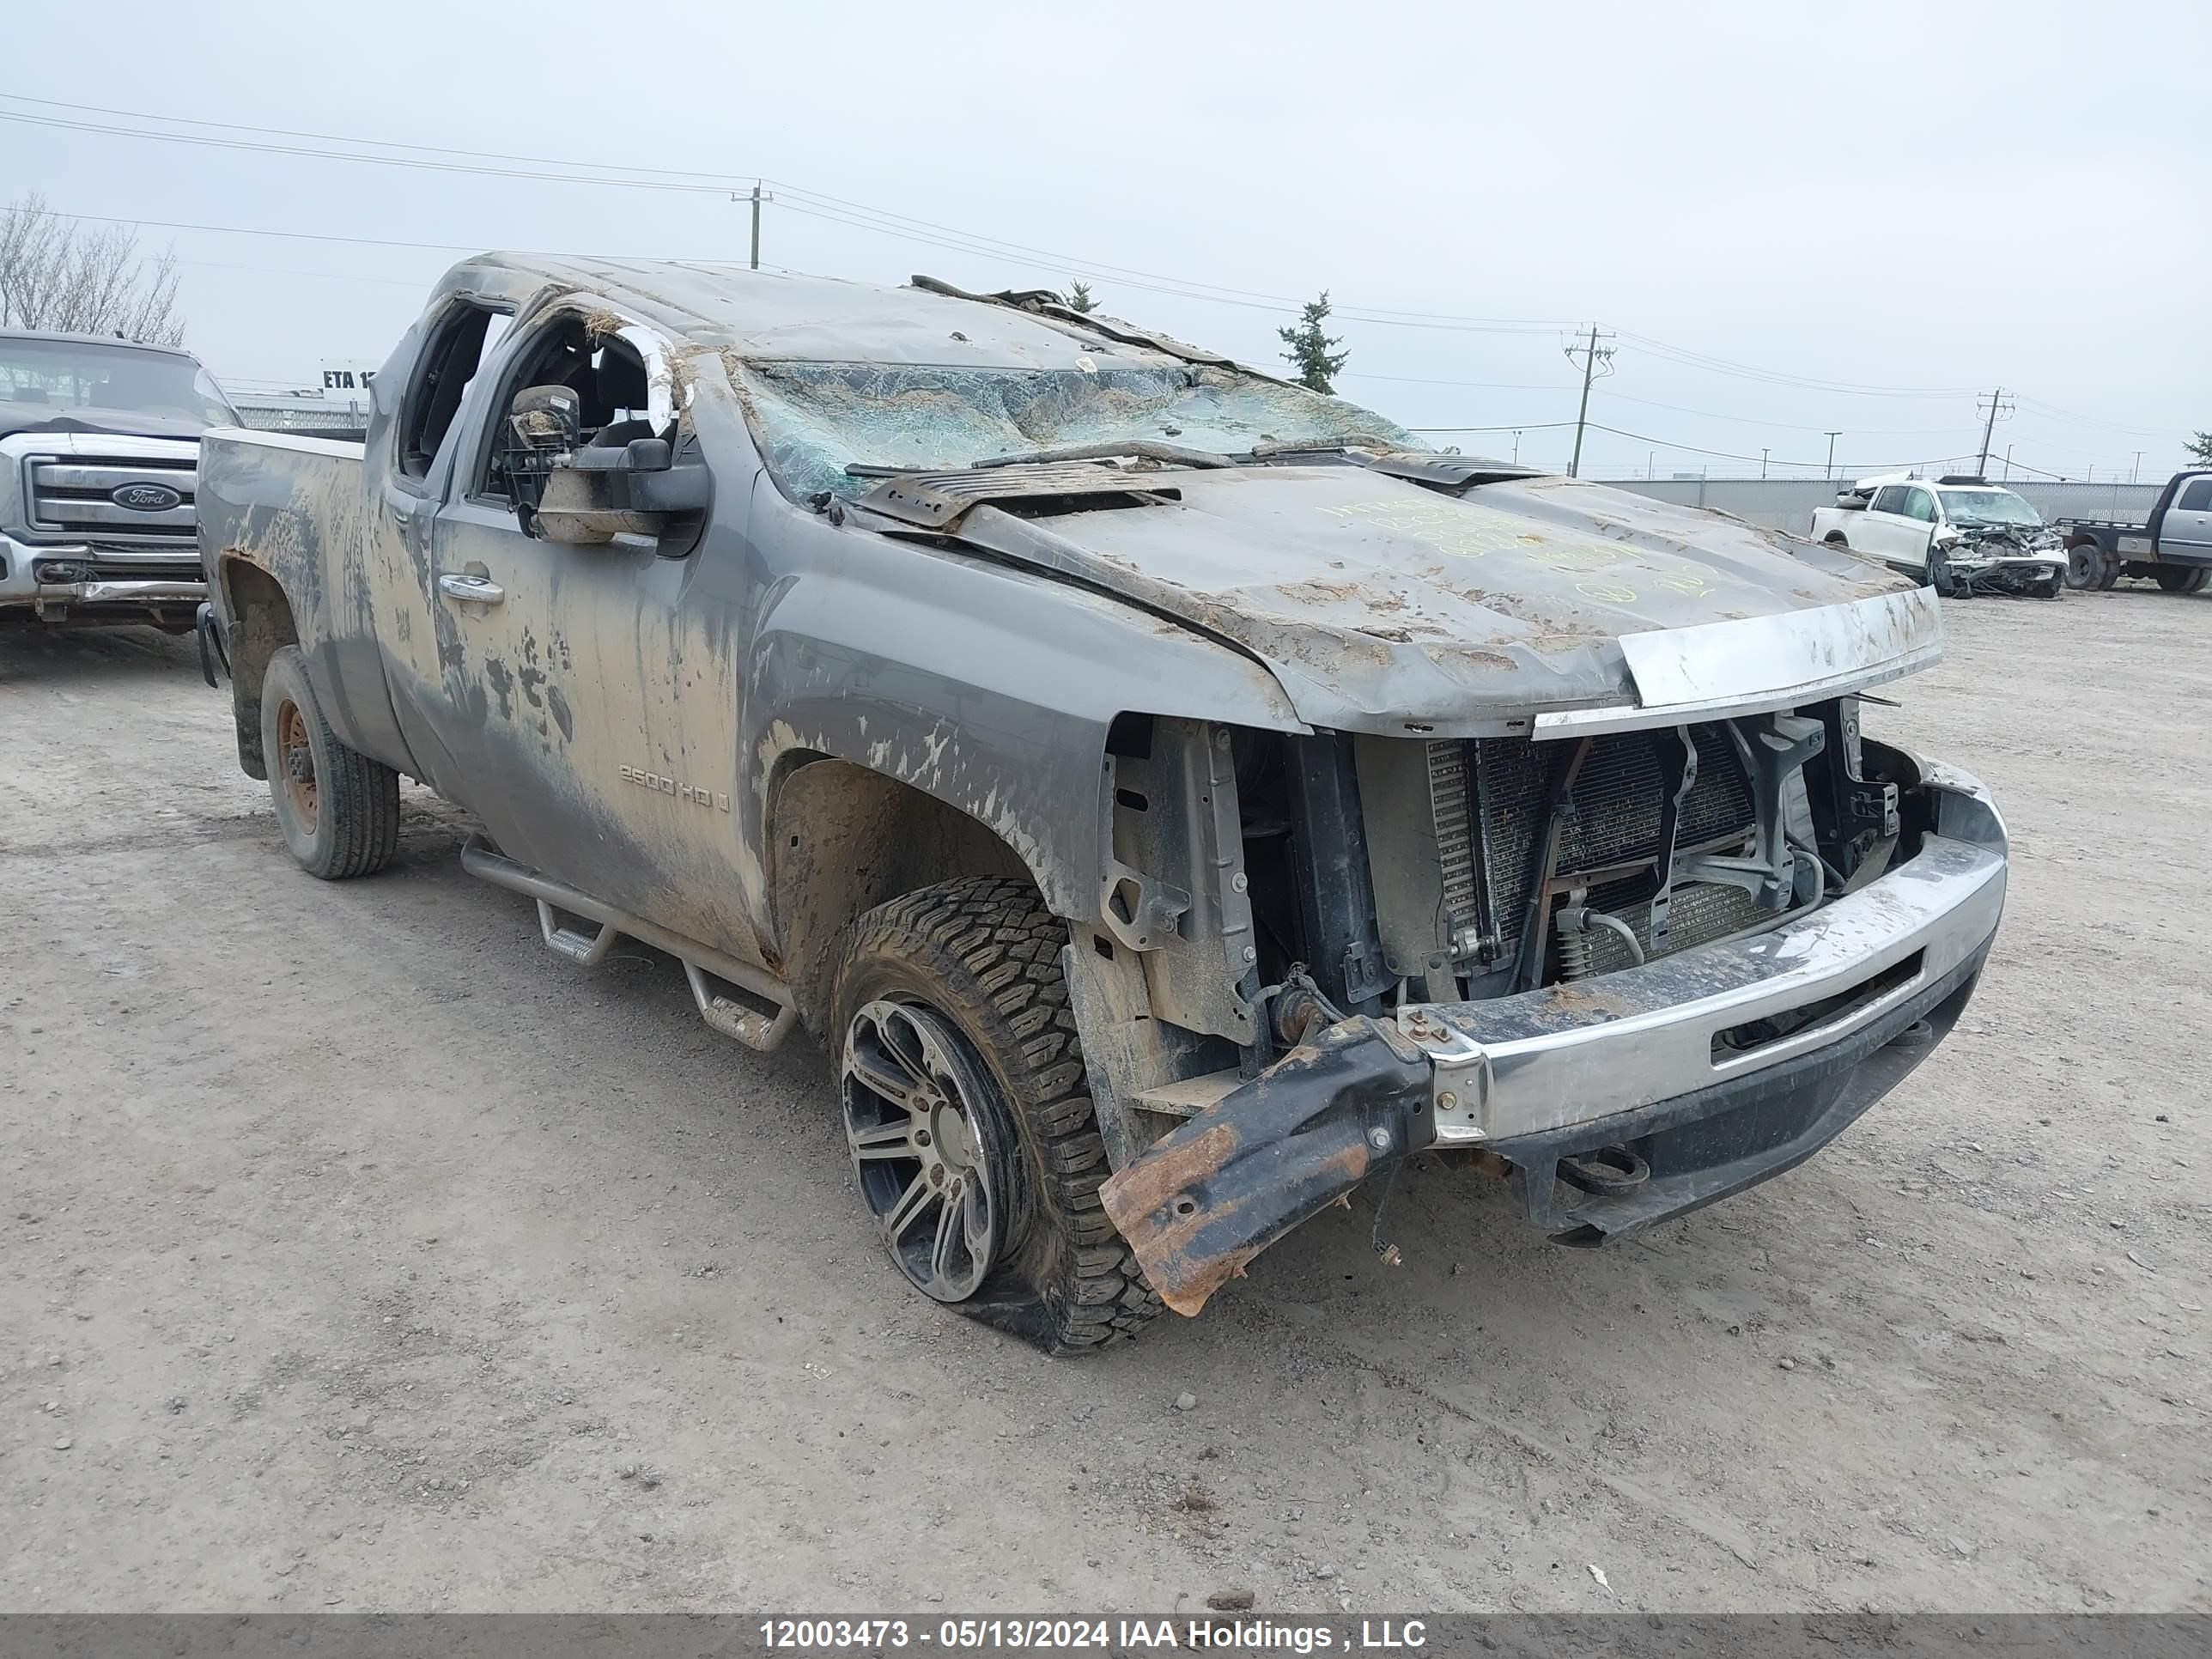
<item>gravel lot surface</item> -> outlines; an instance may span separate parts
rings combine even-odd
[[[1301,1230],[1192,1322],[1168,1316],[1136,1346],[1057,1363],[920,1300],[878,1255],[855,1196],[822,1056],[807,1047],[763,1061],[700,1025],[672,963],[633,945],[585,971],[542,949],[529,903],[461,872],[462,816],[410,787],[400,862],[374,879],[319,884],[285,857],[263,787],[237,772],[227,700],[200,684],[192,643],[143,633],[0,638],[0,1607],[10,1609],[1196,1609],[1218,1587],[1250,1586],[1263,1609],[2210,1609],[2212,1121],[2203,1109],[2212,599],[2122,592],[1951,604],[1952,656],[1869,725],[1983,775],[2011,821],[2016,861],[2008,915],[1981,994],[1952,1042],[1826,1153],[1752,1193],[1599,1254],[1557,1250],[1526,1229],[1499,1188],[1436,1168],[1400,1180],[1385,1225],[1406,1264],[1386,1269],[1370,1250],[1370,1195]]]

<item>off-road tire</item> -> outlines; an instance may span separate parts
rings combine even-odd
[[[395,771],[340,743],[320,712],[299,647],[285,646],[272,654],[261,695],[262,745],[276,816],[289,849],[304,870],[322,879],[336,880],[370,874],[384,867],[397,850],[398,833],[398,777]],[[301,747],[312,760],[312,811],[305,807],[286,757]]]
[[[841,1043],[861,1010],[882,1000],[920,1003],[951,1024],[996,1088],[1012,1122],[1020,1168],[1005,1172],[1008,1218],[998,1262],[985,1283],[957,1310],[1060,1355],[1087,1352],[1134,1335],[1162,1307],[1102,1206],[1097,1189],[1109,1173],[1060,959],[1068,933],[1028,884],[1002,878],[971,878],[939,884],[896,899],[863,915],[848,931],[840,957],[829,1035],[835,1064],[842,1066]]]
[[[2189,594],[2202,591],[2212,574],[2212,570],[2203,568],[2160,565],[2154,568],[2153,578],[2161,590],[2169,593]]]

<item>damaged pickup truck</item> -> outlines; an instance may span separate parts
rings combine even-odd
[[[465,867],[535,901],[545,944],[587,964],[624,934],[675,956],[708,1024],[763,1050],[804,1025],[830,1053],[860,1194],[893,1262],[921,1292],[1060,1352],[1125,1336],[1167,1304],[1187,1315],[1291,1227],[1425,1148],[1506,1177],[1533,1224],[1586,1245],[1690,1211],[1792,1167],[1828,1142],[1923,1059],[1966,1004],[1999,921],[2008,864],[2002,820],[1977,782],[1862,732],[1860,692],[1934,662],[1941,642],[1933,596],[1844,551],[1516,466],[1432,452],[1381,417],[1036,292],[975,295],[922,277],[900,289],[684,265],[484,256],[457,266],[378,378],[365,446],[228,430],[206,445],[199,520],[246,772],[267,779],[290,851],[319,877],[368,874],[395,850],[399,774],[419,779],[481,821]]]

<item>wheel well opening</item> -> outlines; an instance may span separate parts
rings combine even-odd
[[[934,796],[852,763],[817,756],[787,760],[772,792],[769,819],[771,909],[781,965],[804,1024],[819,1037],[824,1032],[841,938],[852,922],[882,903],[939,882],[972,876],[1008,877],[1033,884],[1033,876],[1012,848],[981,822]]]
[[[1830,545],[1848,547],[1849,544],[1844,533],[1839,531],[1830,531],[1824,538],[1824,542]]]
[[[300,642],[293,610],[281,585],[268,572],[240,558],[229,558],[221,565],[222,580],[231,624],[230,659],[237,741],[241,768],[249,776],[264,780],[267,773],[261,738],[262,690],[270,660],[278,648]]]

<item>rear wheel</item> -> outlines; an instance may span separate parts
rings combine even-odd
[[[1097,1188],[1108,1172],[1060,959],[1067,931],[1025,884],[994,878],[940,883],[865,915],[850,933],[834,997],[841,1100],[858,1186],[895,1265],[921,1293],[1060,1354],[1101,1346],[1139,1330],[1160,1307],[1100,1203]]]
[[[2103,550],[2093,542],[2080,542],[2067,549],[2068,563],[2065,576],[2066,585],[2077,590],[2092,590],[2101,586],[2105,563]]]
[[[2158,586],[2166,592],[2188,594],[2202,591],[2212,575],[2212,568],[2162,565],[2153,568],[2152,574]]]
[[[262,744],[276,814],[288,848],[304,869],[323,879],[339,879],[372,873],[386,866],[397,848],[398,817],[398,775],[391,769],[343,745],[322,716],[297,646],[277,649],[270,659],[262,693]]]

